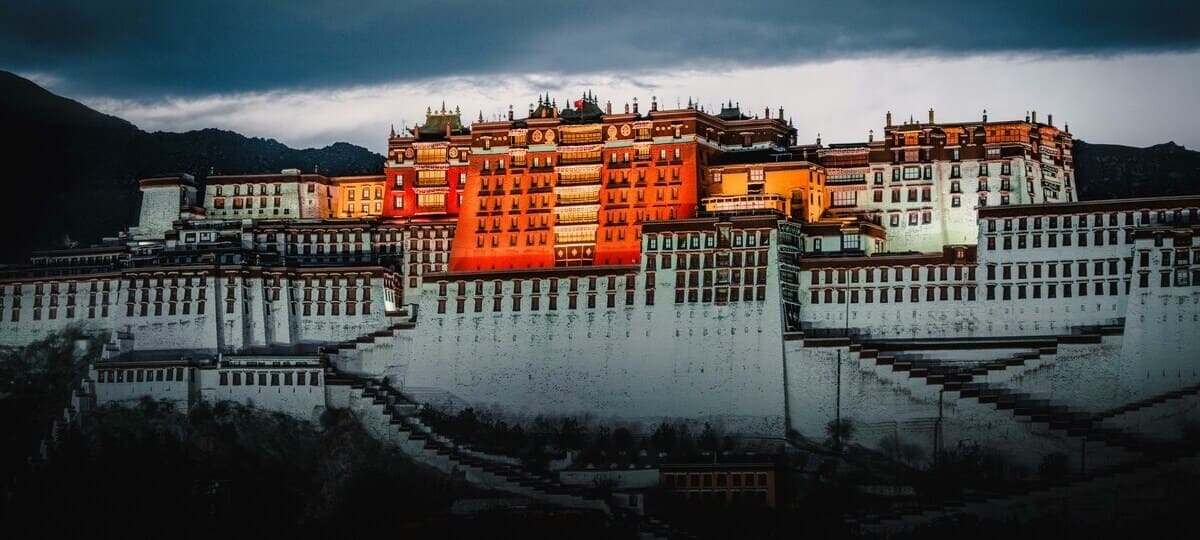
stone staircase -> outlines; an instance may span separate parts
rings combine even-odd
[[[1010,520],[1015,517],[1030,518],[1040,513],[1054,513],[1062,510],[1062,501],[1079,501],[1102,489],[1124,489],[1140,480],[1144,481],[1157,473],[1179,469],[1192,470],[1200,466],[1200,447],[1195,444],[1181,444],[1172,446],[1170,451],[1082,474],[1069,475],[1055,482],[1040,481],[1006,490],[971,493],[932,504],[922,504],[884,512],[848,518],[847,524],[858,529],[860,533],[887,534],[902,532],[938,519],[958,515],[974,515],[996,520]]]
[[[1023,348],[1023,351],[1005,354],[996,358],[982,361],[958,361],[941,358],[928,358],[920,353],[905,351],[905,345],[890,343],[850,344],[850,353],[858,357],[860,368],[871,371],[884,379],[912,390],[917,394],[935,397],[942,391],[958,391],[964,384],[987,382],[1001,382],[1028,371],[1054,363],[1058,345],[1052,340],[1040,340]],[[1001,342],[999,348],[1010,350],[1016,347]],[[920,351],[929,351],[929,345],[921,345]]]
[[[344,372],[366,376],[373,370],[366,369],[373,356],[380,355],[386,357],[395,344],[394,337],[402,332],[414,329],[416,325],[417,305],[411,304],[387,313],[389,327],[340,343],[324,346],[321,350],[328,355],[327,360]]]
[[[1171,401],[1200,394],[1200,383],[1171,391],[1158,395],[1095,414],[1092,417],[1093,421],[1100,422],[1111,420],[1125,414],[1132,413],[1167,403]]]
[[[1000,517],[1010,508],[1035,508],[1039,502],[1085,493],[1097,485],[1133,479],[1159,468],[1169,468],[1183,462],[1195,464],[1200,457],[1200,446],[1188,441],[1166,441],[1153,439],[1104,423],[1120,416],[1200,394],[1200,385],[1193,385],[1098,413],[1075,410],[1042,397],[1004,386],[1010,376],[1053,363],[1059,344],[1094,343],[1120,330],[1112,327],[1098,327],[1030,344],[1034,349],[976,364],[968,369],[905,352],[905,344],[851,344],[850,355],[858,355],[860,367],[873,371],[892,382],[910,387],[928,386],[934,395],[942,391],[947,399],[969,400],[994,407],[997,411],[1010,411],[1017,421],[1039,425],[1082,440],[1084,445],[1106,447],[1132,458],[1095,468],[1085,474],[1069,475],[1057,483],[1038,482],[1007,491],[976,493],[940,502],[899,509],[883,513],[849,518],[848,522],[869,533],[898,532],[941,517],[964,514]],[[1007,372],[1007,376],[996,378],[992,374]]]
[[[420,406],[395,389],[372,380],[338,372],[332,367],[326,367],[326,385],[349,385],[351,389],[351,410],[360,418],[367,430],[382,441],[397,447],[418,462],[482,488],[506,492],[556,506],[611,512],[604,495],[581,487],[564,485],[547,475],[523,468],[518,460],[477,451],[439,434],[419,419],[418,414]]]

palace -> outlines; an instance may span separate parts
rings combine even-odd
[[[933,452],[952,444],[988,444],[1031,452],[1065,452],[1098,445],[1088,463],[1120,463],[1136,458],[1140,448],[1099,436],[1118,430],[1162,436],[1174,402],[1156,396],[1197,388],[1196,329],[1200,324],[1200,197],[1078,201],[1070,131],[1031,113],[1021,120],[944,122],[891,121],[864,143],[800,144],[782,108],[753,115],[730,101],[714,113],[691,103],[683,109],[663,110],[655,97],[644,112],[636,100],[616,108],[587,92],[570,104],[540,95],[524,116],[464,124],[458,109],[430,108],[424,124],[389,136],[384,175],[334,178],[290,169],[277,174],[208,177],[201,186],[189,175],[143,179],[139,224],[93,247],[35,253],[30,264],[0,273],[0,344],[21,345],[71,326],[111,336],[109,357],[92,368],[96,397],[114,402],[151,394],[185,406],[199,399],[247,400],[304,417],[344,401],[325,379],[332,372],[386,381],[413,400],[447,406],[490,405],[512,414],[582,414],[631,422],[676,418],[718,422],[734,432],[819,439],[832,418],[853,418],[866,446],[889,434]]]

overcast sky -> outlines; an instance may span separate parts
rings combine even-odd
[[[276,139],[293,146],[322,146],[342,139],[381,152],[389,126],[419,123],[427,106],[460,106],[467,120],[501,114],[512,103],[520,115],[538,94],[549,92],[561,104],[589,89],[618,109],[635,96],[645,105],[655,95],[669,107],[693,97],[709,107],[732,98],[753,114],[783,106],[806,142],[821,134],[824,142],[865,140],[868,129],[880,129],[887,109],[900,118],[924,118],[931,106],[941,121],[975,120],[986,107],[991,119],[1017,119],[1033,108],[1088,141],[1146,145],[1172,140],[1193,148],[1200,147],[1200,2],[1049,1],[807,2],[564,2],[366,1],[352,7],[337,1],[105,0],[0,3],[0,67],[30,77],[52,90],[155,131],[218,127]]]

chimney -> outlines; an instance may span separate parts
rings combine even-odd
[[[784,118],[784,109],[781,105],[779,108],[778,120],[783,120]]]
[[[873,130],[872,128],[869,132],[868,143],[873,142]]]
[[[534,110],[534,107],[532,103],[530,103],[528,109],[528,113],[527,118],[532,118]]]
[[[819,148],[821,145],[821,137],[820,133],[818,133],[816,139],[816,144]]]
[[[607,114],[611,115],[612,113],[612,106],[611,101],[606,101],[605,114]]]
[[[633,99],[633,108],[632,110],[633,114],[638,114],[639,112],[638,104],[637,99],[635,96]]]
[[[1030,116],[1029,111],[1027,111],[1025,117],[1025,121],[1027,124],[1030,120]]]
[[[1052,114],[1048,114],[1047,117],[1047,124],[1053,127],[1053,116]]]
[[[652,96],[652,100],[650,112],[654,112],[658,111],[657,99],[656,96]]]
[[[770,119],[770,109],[768,105],[764,110],[764,119]]]
[[[508,112],[507,117],[508,121],[513,121],[514,119],[514,115],[513,106],[510,104],[508,108]]]
[[[886,115],[886,120],[885,127],[891,127],[892,125],[892,114],[889,110]]]
[[[1031,115],[1032,121],[1032,123],[1037,123],[1037,114],[1035,109],[1033,112],[1032,110],[1032,117]]]
[[[988,121],[988,116],[987,111],[985,108],[983,111],[982,121],[985,123]]]
[[[928,116],[929,120],[928,121],[929,125],[934,123],[934,109],[930,108],[928,112]]]
[[[624,106],[624,113],[626,114],[630,114],[630,105],[627,101]]]

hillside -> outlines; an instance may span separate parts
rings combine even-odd
[[[1092,144],[1077,140],[1074,147],[1075,165],[1081,200],[1088,200],[1166,195],[1200,194],[1200,152],[1189,150],[1172,142],[1141,148],[1108,144]]]
[[[201,183],[210,170],[222,174],[267,173],[295,167],[310,173],[316,168],[328,175],[381,174],[384,157],[357,146],[341,142],[317,149],[292,149],[272,139],[252,138],[228,131],[209,129],[181,133],[145,132],[125,120],[95,111],[78,102],[52,94],[31,81],[0,70],[0,123],[7,131],[11,142],[0,148],[0,172],[8,191],[4,211],[0,213],[0,262],[19,262],[33,249],[61,247],[64,234],[87,244],[134,224],[140,203],[136,180],[165,173],[183,172],[195,175]]]

